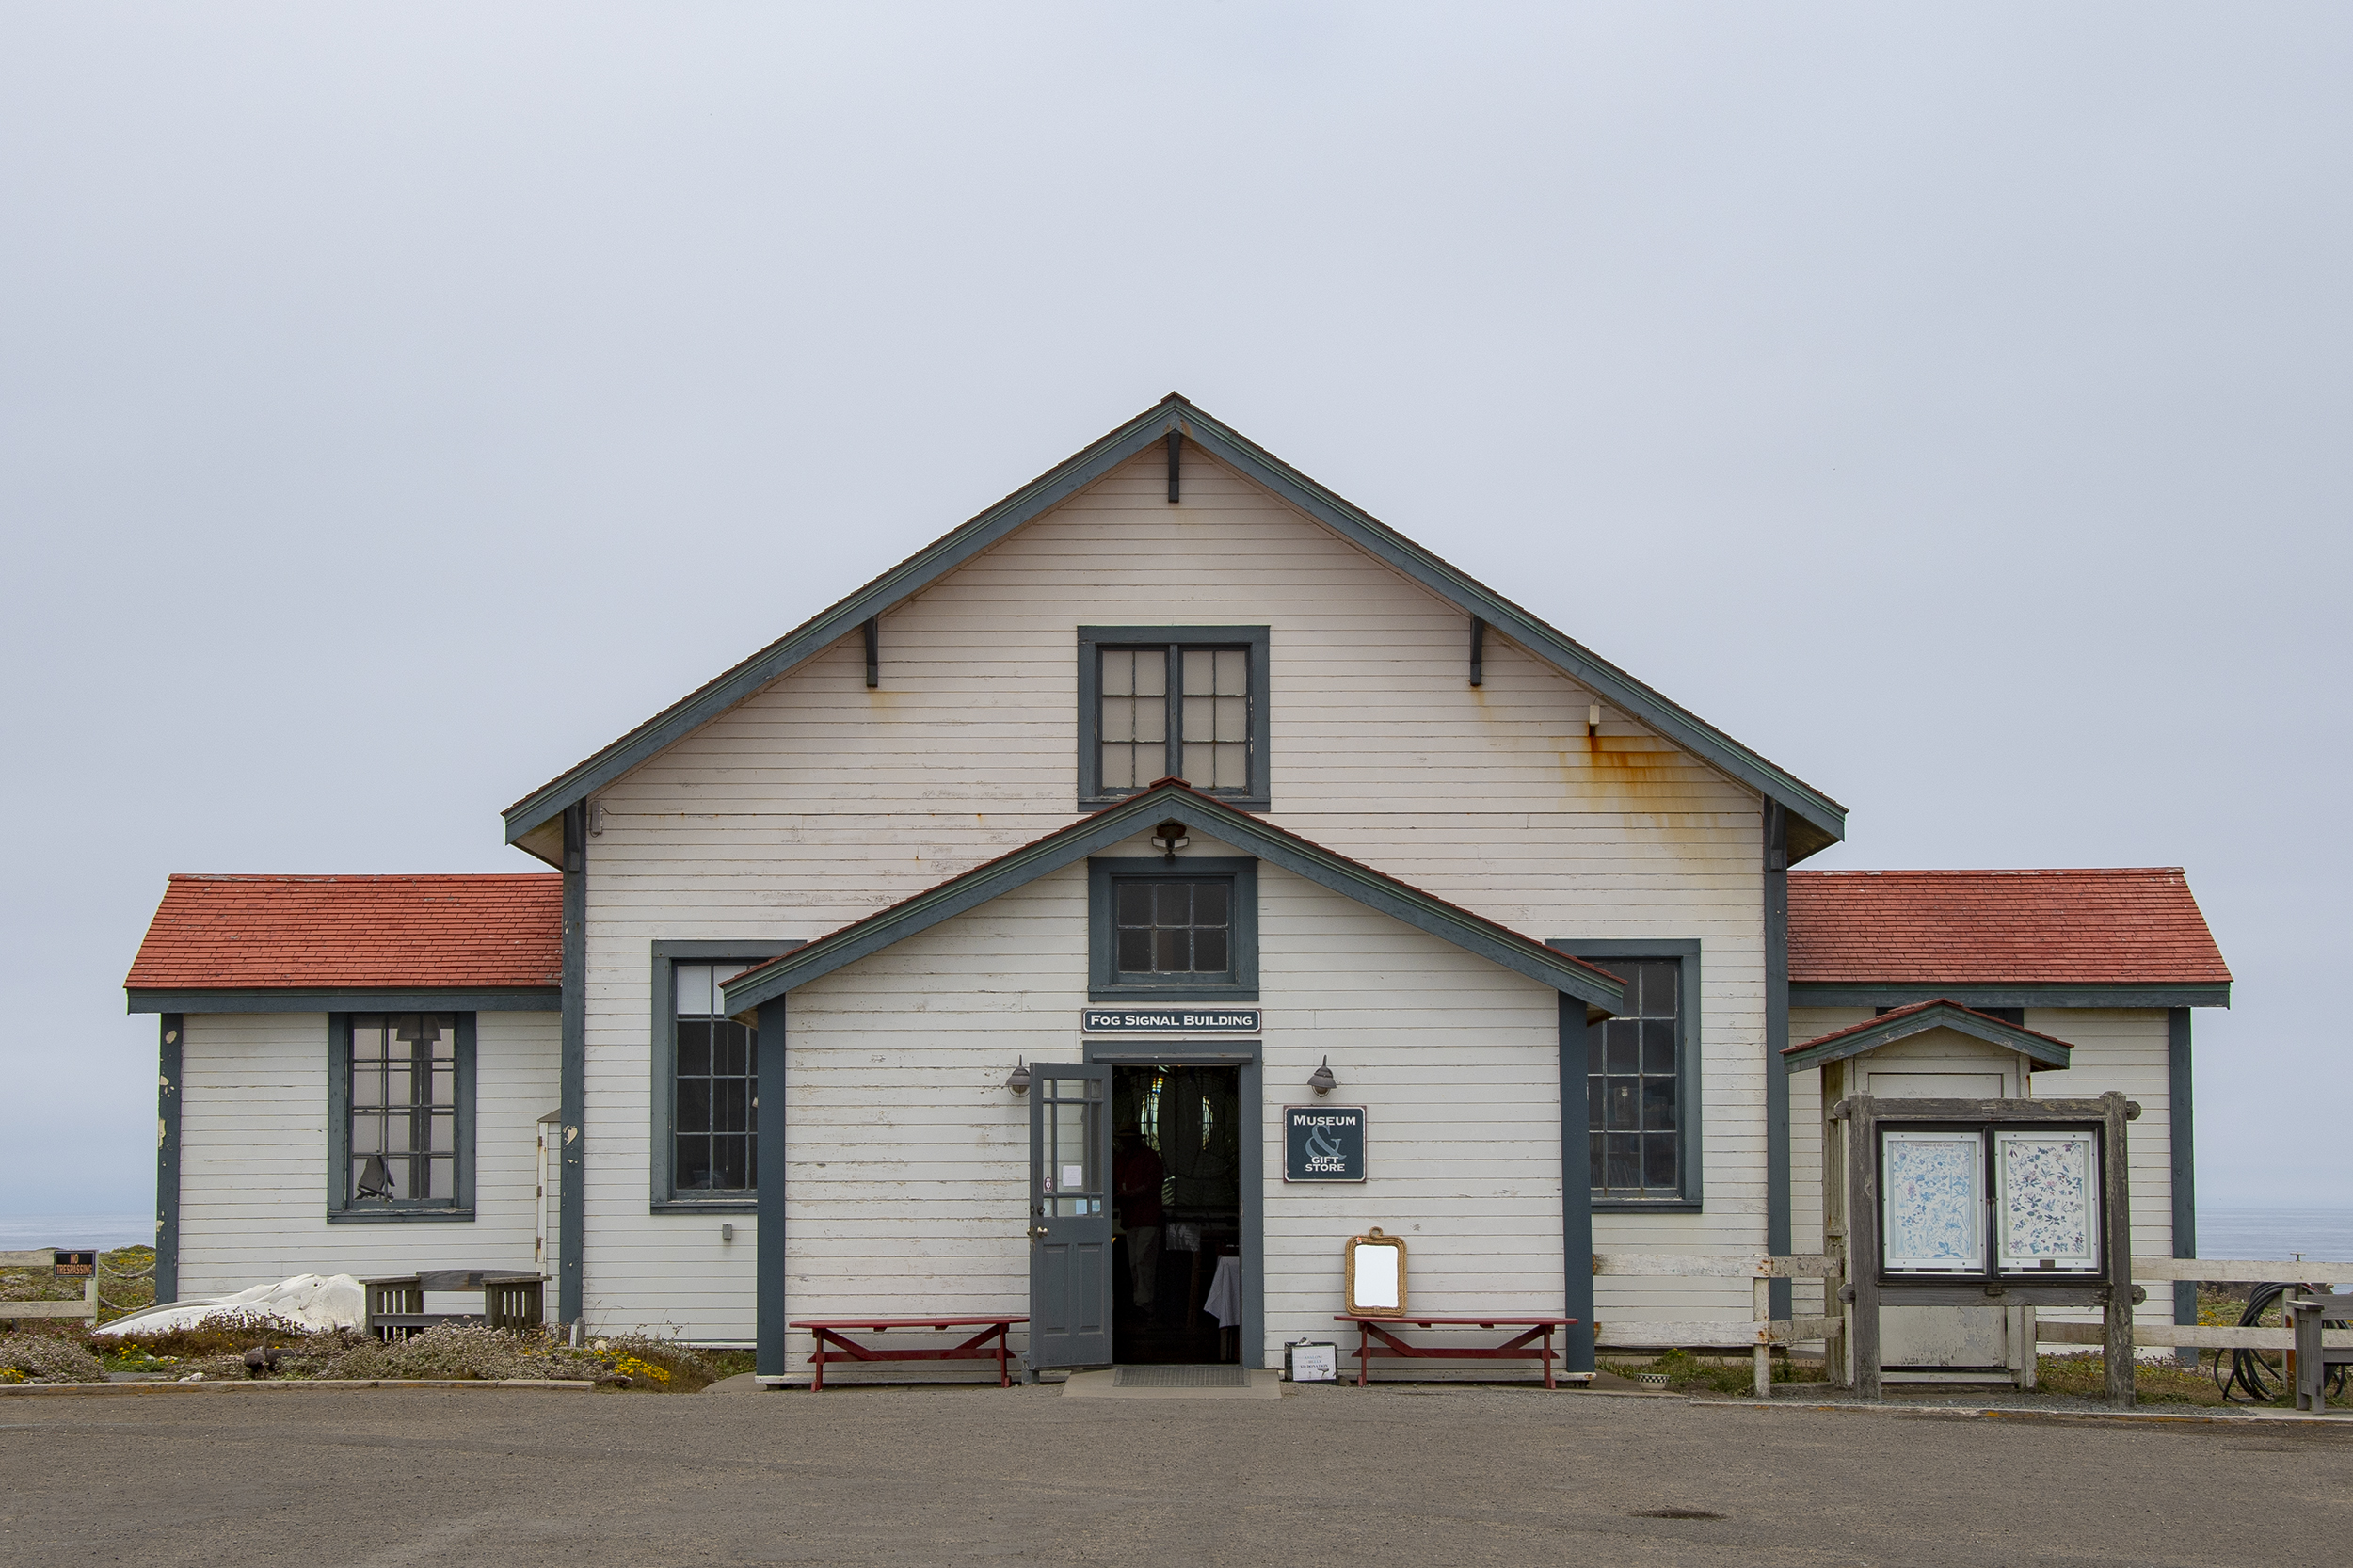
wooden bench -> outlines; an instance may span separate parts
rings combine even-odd
[[[1369,1360],[1376,1355],[1410,1358],[1490,1359],[1540,1359],[1546,1390],[1557,1388],[1555,1363],[1560,1353],[1553,1349],[1552,1335],[1579,1321],[1571,1317],[1443,1317],[1337,1314],[1335,1320],[1356,1323],[1360,1332],[1358,1386],[1367,1386]],[[1392,1330],[1405,1326],[1419,1328],[1473,1327],[1490,1330],[1513,1328],[1524,1330],[1499,1346],[1416,1346],[1403,1341]]]
[[[2299,1410],[2326,1410],[2326,1386],[2330,1367],[2353,1365],[2353,1348],[2331,1348],[2324,1342],[2324,1324],[2353,1320],[2353,1294],[2308,1296],[2290,1294],[2283,1303],[2293,1330],[2296,1381],[2296,1407]]]
[[[1000,1386],[1009,1386],[1007,1336],[1013,1326],[1029,1322],[1027,1316],[1001,1315],[964,1317],[870,1317],[797,1320],[789,1326],[810,1331],[814,1338],[812,1392],[822,1390],[829,1344],[840,1357],[863,1362],[975,1360],[997,1360]],[[953,1346],[887,1349],[859,1343],[848,1337],[851,1333],[883,1334],[892,1329],[945,1331],[977,1327],[982,1331]]]
[[[494,1328],[519,1331],[542,1326],[544,1275],[536,1272],[472,1270],[437,1270],[402,1276],[384,1276],[362,1280],[367,1301],[366,1331],[382,1339],[405,1338],[424,1329],[447,1323],[483,1323]],[[484,1310],[480,1313],[427,1313],[423,1309],[424,1293],[475,1290],[483,1291]]]

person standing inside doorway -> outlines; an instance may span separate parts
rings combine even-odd
[[[1160,1232],[1163,1218],[1162,1192],[1164,1171],[1161,1160],[1134,1128],[1121,1130],[1113,1169],[1115,1212],[1128,1243],[1133,1303],[1139,1307],[1152,1307],[1156,1294]]]

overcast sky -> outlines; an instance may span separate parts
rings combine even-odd
[[[1816,867],[2183,865],[2238,978],[2233,1009],[2197,1014],[2201,1194],[2211,1205],[2346,1196],[2347,618],[2353,10],[2342,6],[1449,7],[57,6],[0,4],[0,527],[5,527],[5,984],[10,1025],[0,1036],[0,1214],[146,1208],[152,1199],[155,1020],[123,1016],[120,982],[168,872],[536,870],[502,842],[498,808],[1173,388],[1849,805],[1850,837]]]

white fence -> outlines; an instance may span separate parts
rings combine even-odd
[[[1836,1259],[1825,1255],[1702,1255],[1616,1253],[1593,1255],[1594,1275],[1748,1279],[1754,1283],[1752,1321],[1596,1319],[1595,1342],[1598,1348],[1686,1347],[1753,1350],[1755,1396],[1769,1399],[1771,1346],[1827,1341],[1844,1331],[1844,1314],[1772,1320],[1769,1290],[1775,1279],[1832,1279],[1841,1272]],[[2137,1284],[2188,1280],[2225,1283],[2353,1281],[2353,1262],[2189,1259],[2133,1258],[2131,1278]],[[2150,1324],[2134,1323],[2135,1346],[2286,1351],[2295,1348],[2292,1328]],[[2101,1345],[2105,1332],[2101,1324],[2030,1320],[2035,1343]],[[2353,1349],[2353,1329],[2324,1331],[2324,1347]]]

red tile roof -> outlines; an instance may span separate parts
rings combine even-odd
[[[1790,978],[1794,983],[2220,984],[2232,978],[2180,868],[1956,871],[1793,871],[1789,875]]]
[[[424,987],[537,987],[560,984],[562,877],[556,874],[335,876],[173,875],[124,984],[131,989]]]

